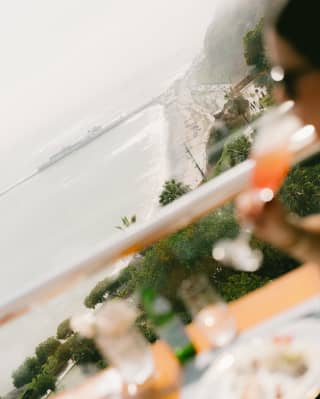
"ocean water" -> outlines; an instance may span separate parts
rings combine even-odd
[[[0,301],[18,293],[21,287],[25,288],[64,268],[74,258],[81,258],[96,244],[115,234],[122,234],[117,232],[116,226],[121,225],[121,217],[136,215],[138,221],[145,220],[157,205],[157,198],[167,172],[166,142],[167,126],[162,107],[157,105],[148,108],[128,121],[109,132],[40,173],[0,198],[0,218],[3,232],[0,243],[0,251],[2,259]]]

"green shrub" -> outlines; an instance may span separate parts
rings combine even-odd
[[[156,341],[157,337],[151,322],[146,316],[146,315],[143,314],[137,319],[136,324],[137,326],[140,331],[148,341],[148,342],[152,343]]]
[[[221,157],[217,163],[215,167],[211,176],[209,176],[209,179],[215,177],[220,174],[231,168],[244,161],[248,158],[250,152],[251,144],[248,138],[242,135],[236,138],[227,141],[224,147]]]
[[[39,373],[41,369],[41,365],[37,357],[29,357],[12,373],[13,385],[17,388],[19,388],[32,381],[33,378]]]
[[[35,350],[36,355],[40,363],[40,364],[44,364],[51,355],[55,353],[58,348],[61,344],[57,339],[53,337],[50,337],[44,341],[37,346]]]
[[[69,340],[72,340],[72,336],[70,336],[65,342],[61,344],[55,353],[55,357],[59,360],[57,361],[66,362],[71,359],[72,353],[72,343],[69,342]]]
[[[73,334],[73,332],[70,326],[70,319],[68,318],[59,324],[56,335],[59,340],[63,340],[67,338]]]
[[[316,164],[311,166],[297,166],[291,171],[281,191],[281,198],[290,211],[294,212],[301,216],[306,216],[311,214],[320,212],[320,164]]]
[[[40,397],[44,395],[48,390],[55,390],[55,386],[56,380],[53,376],[45,374],[40,374],[39,376],[35,378],[35,381],[31,384],[33,384],[35,389]]]
[[[190,187],[182,183],[175,180],[176,179],[171,179],[170,181],[166,181],[165,183],[162,191],[159,198],[159,203],[163,206],[168,204],[190,191]]]
[[[68,360],[57,359],[56,355],[53,355],[48,358],[48,359],[46,363],[42,366],[42,373],[45,374],[55,377],[59,376],[60,373],[66,368],[68,364]]]
[[[101,354],[97,348],[94,341],[92,339],[84,338],[76,334],[73,336],[72,349],[72,359],[75,363],[80,364],[96,363],[100,361],[104,360]]]
[[[56,380],[53,376],[45,374],[39,374],[39,375],[35,377],[32,381],[26,388],[20,397],[20,399],[39,399],[46,394],[48,390],[54,391],[55,390]]]
[[[263,71],[269,68],[269,63],[267,59],[263,41],[263,30],[264,22],[262,18],[254,29],[247,32],[243,39],[244,54],[246,61],[249,66],[255,66],[258,71]]]
[[[98,303],[102,303],[105,299],[105,295],[107,294],[108,290],[108,288],[111,282],[110,278],[106,278],[98,283],[96,285],[85,299],[84,303],[86,307],[90,308],[94,308]]]

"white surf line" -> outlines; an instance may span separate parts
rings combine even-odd
[[[29,175],[17,181],[0,192],[0,197],[4,196],[13,190],[27,182],[37,175],[46,170],[60,161],[66,158],[75,152],[83,148],[92,142],[129,120],[136,115],[143,111],[150,106],[155,105],[159,98],[160,97],[156,97],[151,100],[128,113],[114,120],[91,136],[85,137],[71,145],[62,148],[61,151],[54,154],[45,162],[41,165]]]
[[[8,187],[1,191],[0,192],[0,197],[4,196],[16,188],[25,183],[34,177],[39,173],[38,169],[37,169],[29,175],[17,181]]]

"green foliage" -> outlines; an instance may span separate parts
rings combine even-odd
[[[246,64],[243,56],[242,39],[250,27],[255,25],[265,13],[263,9],[266,2],[271,0],[254,0],[249,3],[242,1],[232,1],[226,6],[223,5],[217,15],[207,32],[204,44],[206,56],[201,64],[202,68],[196,76],[201,83],[213,84],[214,83],[222,83],[240,80],[246,72]]]
[[[20,399],[40,399],[41,395],[40,397],[37,392],[31,385],[32,384],[28,384],[28,385],[25,390],[24,390],[19,398]]]
[[[227,101],[224,105],[223,110],[219,113],[215,114],[216,119],[227,129],[232,132],[237,130],[246,125],[250,122],[250,102],[245,98],[238,91],[232,88],[225,93],[225,97]]]
[[[71,346],[72,350],[72,359],[75,363],[80,364],[96,363],[100,361],[104,360],[96,346],[93,340],[85,338],[75,334],[70,341]]]
[[[107,278],[97,283],[96,285],[85,299],[84,303],[86,307],[90,308],[94,308],[98,303],[102,303],[105,299],[105,295],[107,294],[108,290],[108,288],[111,282],[110,278]]]
[[[246,136],[240,136],[240,137],[226,145],[226,153],[228,157],[229,161],[230,167],[233,167],[247,159],[249,155],[251,144],[249,140]]]
[[[157,337],[157,336],[153,328],[151,321],[143,314],[137,319],[136,324],[137,326],[140,331],[148,341],[148,342],[152,343],[156,341]]]
[[[262,286],[270,280],[270,279],[262,277],[257,274],[253,273],[238,272],[230,269],[225,268],[221,268],[219,273],[218,271],[215,276],[216,287],[221,295],[227,302],[235,300],[248,293]]]
[[[256,273],[250,273],[242,272],[223,267],[218,267],[213,277],[213,283],[222,296],[227,302],[235,300],[241,297],[275,279],[297,267],[298,263],[287,255],[267,244],[254,238],[253,237],[251,245],[255,248],[259,248],[263,253],[263,265]]]
[[[233,106],[235,113],[242,116],[247,123],[249,122],[248,118],[249,110],[249,101],[242,96],[243,95],[238,95],[233,101]]]
[[[266,109],[274,105],[274,101],[272,96],[271,94],[267,94],[262,98],[260,100],[260,106],[262,109]]]
[[[176,304],[176,293],[182,280],[194,273],[200,272],[204,272],[208,275],[213,275],[218,264],[212,258],[211,253],[213,242],[224,235],[233,236],[237,233],[238,229],[233,217],[231,207],[225,207],[225,208],[207,216],[198,222],[158,242],[145,251],[142,265],[132,273],[129,282],[133,279],[136,287],[151,286]]]
[[[35,352],[40,364],[44,364],[51,355],[53,355],[61,344],[57,339],[53,337],[50,337],[41,343],[37,346]]]
[[[57,377],[66,367],[68,363],[68,360],[59,359],[56,355],[51,355],[48,359],[46,363],[42,366],[42,373],[45,374],[55,377]]]
[[[136,215],[133,215],[130,219],[126,216],[125,216],[121,218],[122,224],[121,226],[116,226],[117,229],[122,230],[126,229],[127,228],[131,225],[135,223],[136,223]]]
[[[43,373],[44,374],[40,374],[32,380],[32,381],[26,388],[20,397],[20,399],[39,399],[46,394],[48,390],[52,390],[52,392],[55,388],[56,380],[53,376]]]
[[[54,356],[49,358],[47,363],[45,366],[45,370],[47,373],[51,373],[50,368],[55,373],[60,366],[63,369],[67,364],[68,360],[72,360],[78,364],[82,364],[95,363],[104,361],[93,340],[84,338],[77,334],[73,334],[58,348]]]
[[[190,187],[182,183],[175,180],[176,179],[171,179],[170,181],[166,181],[165,183],[162,191],[159,198],[159,203],[163,206],[168,204],[190,191]]]
[[[217,163],[214,169],[212,175],[208,177],[210,178],[214,177],[231,168],[244,161],[248,158],[251,146],[249,139],[243,135],[231,140],[227,142],[224,147],[220,160]]]
[[[68,318],[59,324],[56,335],[59,340],[63,340],[67,338],[73,334],[73,332],[70,326],[70,319]]]
[[[225,104],[223,113],[224,115],[224,119],[226,123],[229,128],[235,126],[230,126],[230,119],[237,119],[240,115],[244,120],[247,124],[249,122],[248,118],[250,113],[249,106],[250,105],[249,101],[240,94],[232,89],[231,89],[225,93],[225,98],[227,99],[227,103]],[[234,123],[231,124],[234,125]]]
[[[297,263],[283,254],[269,246],[257,240],[253,240],[253,246],[258,247],[264,252],[264,261],[262,269],[255,273],[240,273],[224,267],[212,259],[211,253],[213,244],[222,237],[235,237],[239,229],[233,215],[233,210],[230,205],[206,216],[196,223],[156,243],[144,253],[143,265],[129,277],[134,280],[136,287],[150,286],[170,300],[175,310],[187,321],[188,317],[178,300],[176,293],[182,281],[195,273],[201,273],[206,274],[212,283],[227,301],[234,300],[251,291],[295,267]],[[155,338],[154,333],[151,326],[143,325],[145,318],[141,316],[142,323],[140,326],[146,337],[152,342]]]
[[[40,372],[41,366],[37,357],[29,357],[14,371],[12,375],[13,381],[13,385],[17,388],[21,387],[30,382],[31,382],[34,377]]]
[[[103,360],[100,360],[95,364],[98,370],[102,370],[107,368],[108,366],[108,362],[107,364],[106,360],[102,359]]]
[[[228,136],[247,125],[252,119],[250,112],[250,102],[238,93],[231,89],[225,95],[228,101],[224,106],[222,112],[216,115],[217,121],[211,130],[207,146],[208,165],[212,167],[219,163],[218,168],[213,174],[214,176],[244,160],[248,155],[250,147],[250,141],[245,137],[232,138],[228,140]],[[224,151],[221,153],[222,140],[226,141],[224,147]]]
[[[307,215],[320,212],[320,164],[316,164],[311,166],[298,166],[292,169],[281,191],[281,197],[285,205],[293,212],[301,216],[307,216]]]
[[[73,340],[73,336],[71,336],[63,343],[62,343],[55,353],[55,357],[57,358],[59,362],[66,362],[70,360],[72,356],[72,350]]]
[[[139,269],[143,266],[144,262],[142,256],[135,256],[131,261],[127,268],[124,269],[116,279],[107,278],[97,283],[96,285],[85,299],[85,306],[89,308],[93,308],[99,303],[103,303],[106,297],[118,297],[125,298],[131,295],[135,290],[135,280],[134,276],[137,274]]]
[[[226,127],[217,125],[219,126],[215,126],[211,128],[207,147],[207,167],[209,168],[214,166],[218,162],[220,158],[222,153],[223,145],[222,143],[229,134],[229,130]]]
[[[307,167],[307,168],[311,167],[315,167],[319,165],[320,163],[320,152],[318,152],[318,153],[307,159],[300,163],[300,166],[303,167]]]
[[[279,250],[266,243],[256,239],[252,239],[252,246],[260,249],[263,253],[264,257],[262,267],[256,274],[264,278],[267,278],[271,280],[277,278],[286,273],[292,270],[298,266],[298,262]]]
[[[211,128],[210,132],[208,145],[209,147],[215,144],[217,144],[227,138],[230,133],[229,129],[226,126],[224,122],[220,121],[216,122],[215,122],[214,126]]]
[[[255,66],[258,71],[263,71],[269,68],[269,64],[266,56],[263,41],[263,30],[264,22],[262,18],[255,27],[255,28],[246,33],[243,39],[244,55],[246,62],[249,66]]]
[[[32,381],[32,385],[40,397],[44,395],[48,390],[52,390],[52,392],[55,388],[56,379],[52,376],[44,373],[39,375]]]

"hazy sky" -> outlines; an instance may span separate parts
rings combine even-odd
[[[175,72],[192,59],[201,46],[205,31],[213,15],[213,0],[27,0],[0,0],[0,48],[1,52],[0,75],[0,114],[1,118],[0,143],[0,188],[18,178],[39,162],[42,152],[50,151],[50,145],[60,141],[72,127],[89,114],[102,107],[111,107],[121,103],[121,98],[141,89],[146,95],[154,95]]]

